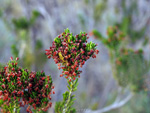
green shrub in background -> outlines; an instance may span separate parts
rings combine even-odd
[[[128,37],[125,37],[124,33],[120,31],[119,30],[117,27],[109,27],[107,31],[107,33],[108,37],[106,38],[101,35],[101,33],[96,30],[93,30],[93,35],[102,41],[103,44],[107,47],[109,51],[111,64],[112,64],[113,74],[115,78],[120,86],[125,87],[129,86],[132,91],[137,92],[144,90],[145,84],[145,82],[149,68],[148,62],[144,59],[143,52],[143,50],[141,49],[137,50],[133,50],[133,49],[128,47],[127,38]]]
[[[31,44],[31,39],[32,39],[30,35],[32,31],[30,30],[33,29],[37,19],[39,17],[40,13],[37,11],[33,11],[31,16],[30,19],[28,19],[25,17],[21,17],[17,19],[14,18],[12,21],[14,28],[10,28],[10,29],[15,31],[16,35],[16,40],[15,38],[14,44],[11,45],[11,50],[14,57],[18,57],[19,56],[22,61],[21,61],[24,68],[31,69],[32,65],[36,66],[34,70],[39,70],[43,67],[46,62],[46,56],[44,55],[43,48],[43,44],[41,40],[36,39],[38,37],[35,37],[35,42],[34,43],[32,47]]]
[[[126,35],[122,32],[120,30],[118,27],[109,27],[107,30],[107,36],[109,37],[104,37],[99,31],[95,30],[92,31],[91,34],[92,35],[101,41],[108,49],[113,75],[117,82],[119,86],[120,86],[124,89],[128,89],[129,88],[131,92],[133,92],[135,96],[127,104],[120,108],[116,110],[110,110],[109,113],[119,113],[130,112],[128,113],[139,112],[148,113],[149,111],[149,107],[147,106],[150,102],[149,97],[149,92],[148,88],[149,84],[147,83],[149,68],[150,70],[150,62],[144,58],[144,53],[142,49],[135,50],[130,47],[133,43],[129,41],[129,38],[125,36]],[[143,47],[147,44],[148,40],[145,40],[143,46]],[[138,104],[132,104],[134,103],[140,103]],[[145,106],[143,110],[143,105]],[[136,43],[135,41],[134,45]],[[144,100],[147,99],[147,101]]]

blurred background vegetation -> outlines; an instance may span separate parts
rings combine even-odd
[[[82,113],[88,109],[96,110],[112,104],[117,96],[118,89],[121,87],[122,91],[122,97],[127,94],[123,92],[133,92],[134,96],[123,106],[117,109],[109,111],[108,113],[150,113],[150,69],[149,65],[150,57],[150,8],[150,0],[79,0],[8,0],[0,0],[0,68],[9,60],[10,56],[16,57],[20,57],[20,66],[37,71],[45,70],[46,74],[51,74],[55,84],[55,89],[56,93],[53,97],[53,103],[62,100],[62,93],[67,90],[65,79],[59,77],[61,72],[52,60],[47,60],[44,50],[51,46],[52,42],[56,36],[63,32],[65,28],[69,28],[75,35],[81,30],[89,33],[93,31],[93,35],[88,41],[93,41],[98,44],[98,49],[100,52],[96,59],[90,59],[83,68],[83,72],[79,81],[78,91],[76,93],[77,99],[75,103],[75,107],[77,111]],[[119,47],[115,49],[116,43],[109,48],[107,41],[111,36],[109,36],[107,31],[109,26],[116,26],[119,31],[123,32],[126,39]],[[114,65],[117,57],[120,61],[129,62],[126,66],[130,68],[126,70],[126,67]],[[122,47],[130,53],[126,60],[121,52],[118,53]],[[140,49],[143,51],[142,57],[132,57],[134,52]],[[148,63],[145,71],[145,69],[143,61]],[[53,108],[49,110],[49,113],[53,113],[54,105]],[[144,73],[144,79],[139,77]],[[115,68],[116,69],[121,71],[114,72]],[[141,83],[146,84],[144,88]],[[121,56],[119,59],[117,55]]]

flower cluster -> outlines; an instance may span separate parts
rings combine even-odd
[[[95,36],[93,37],[100,39],[104,44],[105,45],[110,49],[113,50],[117,50],[122,43],[122,41],[126,39],[125,34],[123,32],[119,31],[119,29],[115,26],[111,27],[113,26],[109,27],[108,26],[107,32],[108,38],[103,37],[100,32],[96,31],[98,30],[93,30],[90,34]]]
[[[146,88],[147,87],[145,83],[146,83],[147,73],[149,69],[148,67],[149,67],[147,62],[144,57],[143,52],[144,51],[140,49],[136,51],[130,48],[127,47],[131,46],[126,44],[128,44],[127,40],[128,40],[127,36],[122,32],[115,26],[107,28],[107,32],[108,38],[102,36],[101,33],[96,30],[93,30],[91,34],[92,35],[97,38],[101,40],[106,47],[108,48],[110,56],[110,62],[111,60],[114,76],[120,86],[125,87],[129,86],[132,91],[136,92],[144,90],[144,88]]]
[[[145,86],[145,82],[146,74],[148,71],[148,67],[146,61],[144,59],[143,54],[143,50],[140,49],[135,51],[132,49],[122,48],[124,49],[121,49],[117,58],[116,59],[116,71],[117,69],[115,77],[118,81],[119,85],[125,87],[129,84],[130,84],[130,86],[131,90],[135,92],[140,91],[142,91],[143,90]]]
[[[47,111],[48,108],[51,107],[52,103],[48,101],[51,100],[51,96],[52,90],[54,87],[52,83],[52,79],[50,75],[48,76],[46,76],[44,72],[30,72],[26,69],[21,69],[23,68],[18,67],[18,59],[17,57],[15,61],[11,56],[11,61],[2,69],[0,71],[0,100],[2,99],[4,102],[2,106],[0,107],[5,108],[6,104],[8,106],[10,106],[10,104],[15,102],[16,106],[21,107],[25,105],[29,105],[26,111],[32,113],[32,108],[39,111]],[[9,109],[2,109],[2,112],[9,112]],[[53,94],[55,93],[53,90]]]
[[[109,38],[105,40],[104,41],[105,44],[111,49],[118,49],[118,48],[120,45],[123,39],[124,41],[125,37],[125,36],[123,32],[119,31],[117,27],[116,26],[114,27],[109,27],[107,30],[107,34]]]
[[[25,85],[27,83],[24,96],[24,99],[28,101],[26,102],[30,104],[29,105],[27,109],[27,112],[31,111],[30,110],[31,105],[34,109],[38,109],[38,111],[47,111],[50,106],[51,108],[52,104],[52,103],[48,101],[51,100],[51,93],[55,94],[55,91],[51,92],[52,89],[54,89],[54,86],[52,86],[52,80],[51,76],[45,76],[45,73],[44,72],[40,72],[34,73],[36,72],[31,72],[29,75],[29,77],[28,81],[25,81]]]
[[[116,60],[116,64],[119,66],[123,65],[127,65],[128,61],[127,60],[131,57],[137,57],[141,58],[142,61],[144,61],[143,56],[143,50],[141,49],[135,51],[132,49],[122,48],[120,51],[118,56]],[[134,60],[133,58],[132,60]]]
[[[80,79],[80,75],[81,71],[79,69],[80,66],[81,68],[90,57],[96,58],[96,55],[94,55],[99,53],[99,52],[96,48],[97,45],[96,44],[91,42],[89,43],[87,43],[87,39],[89,38],[85,32],[79,32],[81,33],[75,36],[74,37],[72,33],[70,33],[69,29],[66,29],[63,33],[56,37],[52,44],[52,48],[51,46],[50,49],[45,50],[46,52],[47,57],[50,58],[52,57],[54,60],[57,65],[58,63],[58,68],[61,69],[63,69],[62,73],[60,76],[60,77],[64,76],[71,81],[76,79],[78,76]]]

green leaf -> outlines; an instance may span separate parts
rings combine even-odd
[[[70,92],[71,88],[68,86],[67,86]]]
[[[63,109],[62,110],[63,106],[63,103],[61,102],[56,102],[55,107],[55,112],[58,113],[62,113]]]
[[[70,31],[68,28],[64,30],[66,34],[71,32]]]
[[[71,83],[68,79],[67,83],[68,81],[69,86],[71,86]]]
[[[69,93],[67,90],[63,95],[63,99],[66,100],[68,99]]]
[[[147,45],[149,41],[148,37],[146,37],[142,45],[145,46]]]
[[[103,40],[103,37],[101,33],[95,29],[92,31],[92,32],[94,36],[101,40],[102,38]]]
[[[76,87],[71,91],[75,92],[77,89],[77,87]]]
[[[35,18],[36,17],[40,16],[40,12],[39,12],[35,10],[32,12],[32,14]]]
[[[72,113],[76,113],[76,109],[74,108],[70,108],[70,111],[68,112]]]
[[[74,82],[72,87],[75,88],[77,87],[79,83],[78,82],[78,77]]]
[[[30,25],[29,21],[24,17],[20,17],[22,18],[16,19],[11,20],[13,21],[13,23],[17,29],[28,29]]]
[[[14,57],[18,57],[19,51],[14,43],[12,46],[11,44],[11,50]]]

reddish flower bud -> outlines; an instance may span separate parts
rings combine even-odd
[[[52,105],[51,101],[48,105],[49,105],[50,108]]]
[[[81,49],[81,53],[84,54],[86,52],[82,50]]]
[[[3,93],[4,92],[0,90],[0,97]]]
[[[20,77],[17,77],[17,81],[20,80]]]
[[[9,77],[5,78],[8,80],[9,80]]]
[[[99,50],[95,50],[95,53],[98,54],[99,52]]]
[[[51,96],[49,95],[48,96],[48,97],[51,101]]]
[[[46,84],[45,87],[48,88],[48,84]]]
[[[58,67],[59,71],[61,68],[62,67]]]
[[[52,86],[52,90],[53,89],[56,87]]]
[[[10,99],[12,98],[8,98],[8,101],[12,100]]]
[[[60,63],[57,64],[60,68],[61,64]]]
[[[32,85],[33,84],[29,83],[29,87],[32,87]]]
[[[60,77],[63,77],[63,74],[61,74]]]
[[[42,80],[46,79],[44,78],[46,77],[42,77]],[[49,76],[48,75],[48,77],[49,77]]]
[[[13,59],[12,55],[10,58],[11,62]]]
[[[94,54],[93,53],[92,58],[96,58],[96,55]]]
[[[36,92],[38,89],[38,87],[36,87],[35,90]]]
[[[15,75],[13,72],[12,76],[14,77]]]
[[[52,56],[47,56],[48,59],[52,58],[50,57]]]
[[[77,78],[73,77],[73,81],[74,80]]]
[[[5,89],[5,85],[4,83],[1,87],[4,89]]]
[[[14,69],[16,68],[12,68],[12,71],[16,70]]]
[[[16,97],[14,95],[14,100],[16,100]]]
[[[32,77],[35,78],[36,74],[33,74]]]
[[[17,57],[16,60],[17,61],[20,59]]]
[[[43,97],[45,98],[46,97],[43,93],[42,96]]]
[[[76,76],[76,73],[74,72],[73,71],[73,75]]]
[[[64,74],[67,75],[70,73],[67,71],[65,71]]]
[[[85,63],[85,61],[83,59],[82,65],[86,64]]]
[[[78,62],[76,60],[75,65],[78,65]]]

